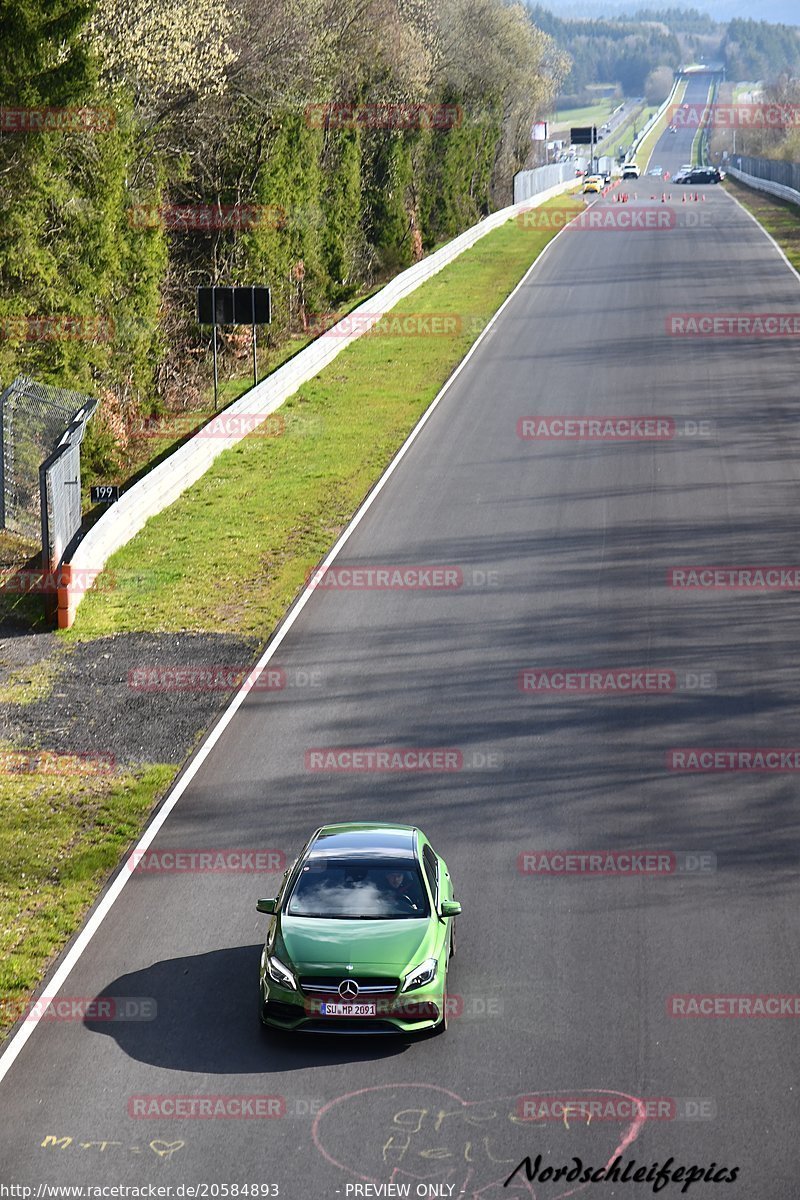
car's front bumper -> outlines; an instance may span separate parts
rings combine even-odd
[[[435,984],[407,993],[397,994],[391,998],[376,1000],[376,1016],[358,1017],[326,1016],[321,1010],[323,997],[284,989],[269,978],[262,978],[260,985],[260,1014],[263,1025],[290,1031],[332,1034],[363,1034],[420,1033],[435,1028],[441,1021],[445,1011],[445,998],[443,986]],[[337,999],[329,996],[328,1001]]]

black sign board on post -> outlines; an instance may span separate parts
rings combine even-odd
[[[92,504],[108,503],[107,504],[116,502],[119,498],[119,485],[91,485],[90,490],[90,500]]]
[[[570,134],[571,144],[578,145],[593,145],[597,140],[596,126],[578,127],[571,128]]]
[[[217,341],[216,330],[218,325],[250,324],[252,329],[254,384],[258,383],[257,368],[256,325],[271,323],[271,292],[269,286],[214,286],[197,288],[197,319],[199,324],[211,324],[213,329],[214,377],[214,407],[217,411],[218,372],[217,367]]]

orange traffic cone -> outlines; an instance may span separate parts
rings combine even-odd
[[[682,202],[684,205],[686,201],[686,197],[685,194],[686,193],[682,194]]]
[[[664,193],[662,193],[662,198],[661,202],[664,203],[666,202],[666,194]]]

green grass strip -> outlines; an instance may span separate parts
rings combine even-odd
[[[793,266],[800,272],[800,206],[789,201],[750,188],[727,175],[722,185],[750,212],[754,215],[766,231],[771,234],[782,249]]]
[[[392,317],[404,313],[455,317],[456,332],[446,335],[368,334],[346,348],[327,369],[304,386],[279,409],[284,429],[280,436],[259,436],[258,430],[220,456],[200,480],[109,560],[105,586],[86,595],[68,637],[89,638],[121,631],[224,631],[255,635],[265,642],[313,567],[328,550],[484,326],[558,229],[524,228],[512,220],[486,237],[392,310]],[[549,202],[550,207],[584,206],[566,195]]]
[[[177,772],[176,766],[156,765],[126,776],[68,773],[65,767],[45,772],[3,773],[0,791],[0,1031],[8,1029],[25,1010],[25,1003],[55,955],[74,933],[113,868],[138,834],[155,802]]]

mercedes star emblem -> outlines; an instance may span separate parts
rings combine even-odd
[[[339,986],[338,991],[340,996],[344,999],[353,999],[358,995],[359,989],[358,984],[353,979],[345,979]]]

